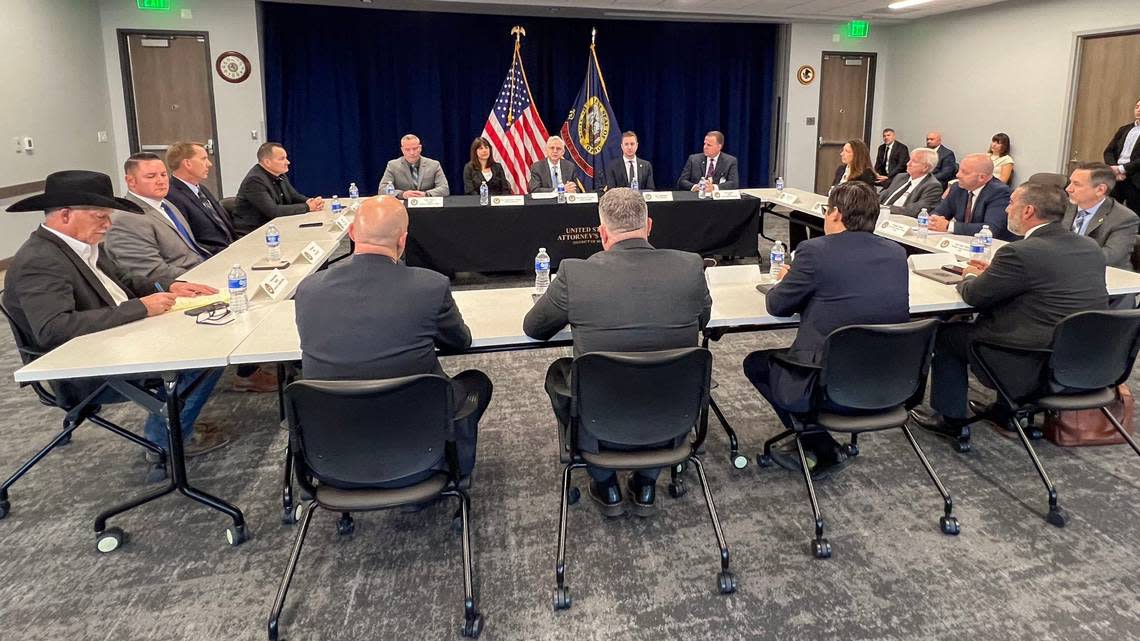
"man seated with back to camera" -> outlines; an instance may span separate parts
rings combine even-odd
[[[879,211],[879,199],[874,189],[863,182],[854,181],[836,185],[828,199],[828,209],[824,219],[824,235],[798,244],[793,264],[782,267],[778,283],[766,295],[767,312],[776,316],[802,315],[792,346],[785,350],[760,350],[747,356],[743,364],[745,375],[769,403],[787,429],[795,429],[792,413],[808,412],[817,371],[786,368],[771,358],[774,353],[783,351],[791,360],[814,365],[819,363],[826,338],[833,331],[846,325],[900,323],[909,321],[909,272],[905,250],[898,244],[875,235],[874,229]],[[846,453],[827,431],[801,435],[813,477],[822,479],[846,465],[849,460]],[[783,467],[795,471],[800,469],[799,458],[786,451],[773,451],[773,459]],[[844,407],[828,407],[829,411],[844,414]]]

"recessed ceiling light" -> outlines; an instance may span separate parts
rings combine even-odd
[[[931,2],[934,0],[899,0],[889,4],[888,8],[892,10],[897,10],[909,8],[915,6]]]

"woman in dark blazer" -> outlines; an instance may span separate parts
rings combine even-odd
[[[844,146],[840,154],[841,164],[836,171],[833,186],[854,181],[862,182],[874,188],[876,187],[875,176],[868,148],[862,140],[849,140]]]
[[[464,166],[463,176],[465,189],[464,193],[468,195],[477,195],[483,182],[487,183],[490,195],[502,195],[511,193],[511,188],[506,179],[503,167],[492,159],[490,142],[481,137],[477,137],[472,143],[470,151],[470,162]]]

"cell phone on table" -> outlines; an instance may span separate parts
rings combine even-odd
[[[316,221],[312,222],[301,223],[298,228],[305,228],[320,227],[324,225],[324,223],[320,221]]]
[[[215,301],[215,302],[202,306],[185,310],[184,314],[188,316],[197,316],[228,308],[228,303],[221,301]]]
[[[940,268],[943,270],[960,276],[964,274],[964,267],[957,265],[945,265]]]

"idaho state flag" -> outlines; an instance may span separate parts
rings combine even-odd
[[[599,66],[592,35],[587,73],[579,93],[560,131],[560,135],[566,145],[568,159],[577,165],[579,172],[578,187],[584,191],[593,191],[604,186],[606,166],[621,156],[621,130],[616,120]]]

